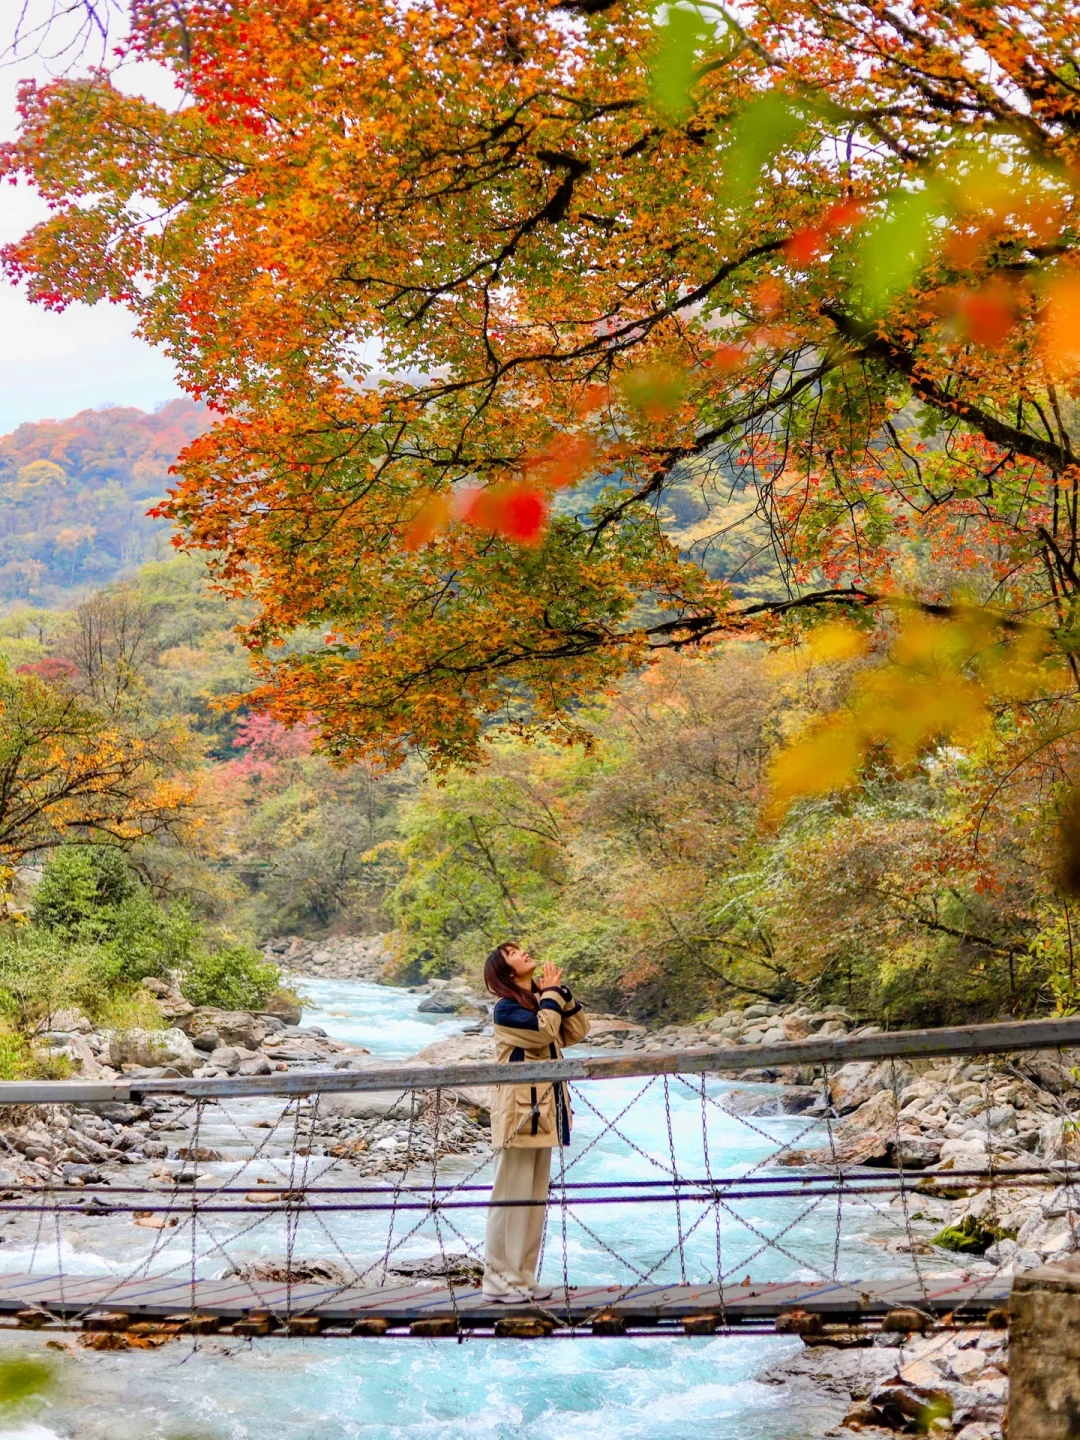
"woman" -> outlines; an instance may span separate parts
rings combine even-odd
[[[513,1304],[549,1298],[552,1290],[537,1286],[536,1272],[545,1224],[552,1147],[569,1143],[572,1118],[566,1085],[561,1083],[493,1086],[491,1129],[495,1160],[492,1200],[535,1200],[543,1204],[490,1207],[487,1218],[483,1291],[488,1298]],[[488,955],[484,970],[485,986],[496,997],[493,1018],[498,1063],[561,1059],[562,1047],[582,1041],[590,1028],[581,1006],[562,983],[561,969],[545,963],[535,983],[536,961],[516,942],[504,942]]]

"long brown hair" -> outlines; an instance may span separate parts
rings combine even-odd
[[[531,988],[525,989],[517,983],[517,979],[506,960],[506,952],[519,947],[516,941],[505,941],[492,950],[485,961],[483,976],[486,989],[496,997],[510,999],[534,1011],[538,1011],[539,1005],[538,998]]]

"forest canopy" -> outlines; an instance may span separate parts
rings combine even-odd
[[[176,399],[150,414],[125,406],[83,411],[68,419],[25,423],[0,440],[0,608],[14,601],[50,607],[104,584],[167,550],[168,526],[146,513],[165,496],[170,469],[180,451],[204,429],[209,420],[202,406]]]

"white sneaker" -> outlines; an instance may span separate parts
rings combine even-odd
[[[531,1302],[532,1296],[525,1292],[513,1291],[503,1294],[485,1294],[484,1299],[492,1303],[511,1304],[525,1304]]]
[[[548,1286],[534,1286],[531,1293],[533,1299],[538,1301],[550,1299],[554,1294],[553,1288]]]

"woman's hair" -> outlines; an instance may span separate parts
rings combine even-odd
[[[520,986],[506,959],[506,954],[510,949],[520,948],[515,941],[505,941],[492,950],[485,961],[483,976],[486,989],[496,997],[510,999],[535,1011],[538,1010],[538,997],[530,990]]]

